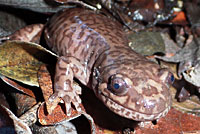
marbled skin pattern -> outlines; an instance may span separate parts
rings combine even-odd
[[[67,113],[70,112],[71,102],[77,109],[80,102],[79,94],[82,92],[72,88],[73,78],[77,78],[79,81],[93,89],[97,97],[112,111],[121,116],[138,121],[144,121],[157,119],[167,114],[171,105],[171,98],[169,90],[169,87],[171,83],[170,79],[172,74],[167,69],[160,69],[159,65],[147,60],[147,59],[130,49],[128,45],[128,41],[120,24],[103,15],[90,10],[77,8],[73,9],[68,9],[54,15],[46,25],[45,34],[46,41],[50,48],[60,56],[57,63],[54,84],[55,92],[52,98],[60,97],[65,101]]]
[[[42,32],[43,26],[44,28],[43,24],[32,24],[34,25],[30,25],[23,28],[17,31],[13,34],[10,36],[8,36],[8,39],[11,40],[19,40],[27,42],[32,42],[39,43],[39,40]]]

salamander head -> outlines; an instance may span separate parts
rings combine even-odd
[[[107,68],[105,71],[101,72],[101,80],[98,84],[98,89],[96,92],[97,97],[101,99],[106,106],[111,110],[117,114],[123,117],[138,121],[143,121],[154,120],[166,115],[170,108],[171,104],[171,96],[169,90],[169,86],[173,83],[174,79],[173,75],[166,69],[160,69],[158,65],[154,63],[146,61],[145,65],[138,68],[139,62],[136,67],[131,64],[133,63],[119,66],[117,69],[111,69]],[[132,69],[129,66],[133,66]]]

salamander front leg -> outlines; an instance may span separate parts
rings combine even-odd
[[[67,57],[61,56],[63,57],[59,57],[56,66],[56,71],[54,81],[54,88],[55,92],[49,99],[50,102],[56,101],[58,97],[62,99],[64,101],[67,115],[70,116],[71,114],[71,103],[74,105],[77,111],[81,111],[80,104],[81,104],[81,100],[79,96],[81,93],[81,88],[76,88],[73,84],[73,78],[75,77],[80,80],[83,84],[86,84],[87,80],[88,80],[86,76],[88,75],[84,75],[84,72],[88,72],[85,69],[85,68],[76,58],[72,57]],[[54,102],[57,103],[59,102]]]

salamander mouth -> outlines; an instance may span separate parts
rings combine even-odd
[[[101,98],[100,96],[101,99],[110,110],[119,115],[126,118],[137,121],[150,121],[158,119],[166,115],[170,109],[170,106],[165,109],[162,111],[158,113],[154,113],[150,114],[139,112],[136,111],[125,107],[114,101],[110,98],[101,92],[100,94]]]

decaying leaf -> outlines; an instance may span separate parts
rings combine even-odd
[[[6,111],[2,106],[4,106],[8,108],[9,108],[6,103],[6,106],[4,103],[6,102],[5,97],[2,96],[2,94],[0,94],[0,98],[1,96],[0,101],[1,101],[0,108],[0,133],[6,134],[7,133],[15,133],[14,126],[12,119],[10,118],[8,113]]]
[[[200,106],[199,99],[196,97],[195,96],[191,97],[192,98],[186,100],[186,101],[180,103],[180,102],[175,103],[174,101],[173,106],[174,107],[180,111],[188,113],[191,113],[196,115],[200,115]]]
[[[10,108],[9,103],[8,105],[8,100],[7,100],[5,95],[2,91],[2,84],[1,86],[0,99],[0,105],[4,105],[5,107]],[[0,118],[0,122],[2,121]],[[0,112],[1,113],[2,113],[4,112]],[[0,117],[1,119],[1,114]],[[1,124],[2,124],[4,123],[0,123]],[[1,110],[1,109],[0,108],[0,110]],[[3,115],[4,114],[2,114],[2,115]],[[0,125],[0,126],[1,126],[2,125]]]
[[[200,130],[195,130],[197,131],[186,131],[184,132],[183,130],[182,134],[200,134]]]
[[[128,28],[135,31],[135,27],[137,30],[138,28],[138,23],[134,23],[137,21],[140,22],[144,22],[149,23],[150,26],[170,19],[173,18],[173,10],[172,10],[176,3],[176,1],[170,1],[158,0],[156,1],[150,0],[106,0],[108,1],[103,0],[98,0],[98,6],[100,2],[100,4],[105,8],[106,7],[110,12],[114,16],[119,20],[125,24]],[[139,26],[141,28],[143,29],[144,27]]]
[[[76,110],[72,108],[71,115],[69,116],[66,115],[66,113],[64,113],[62,107],[59,105],[55,108],[51,114],[47,114],[46,108],[45,107],[45,103],[42,103],[42,104],[39,109],[38,111],[38,115],[39,121],[42,125],[53,125],[57,123],[61,122],[65,120],[65,121],[69,121],[74,119],[82,115],[84,115],[88,120],[90,122],[92,134],[93,133],[95,134],[95,130],[96,131],[94,122],[91,116],[84,111],[84,108],[82,104],[81,107],[82,111],[81,112],[77,112]]]
[[[24,27],[27,24],[19,17],[18,17],[15,15],[14,14],[3,11],[0,10],[0,17],[1,15],[0,24],[0,37],[6,36],[12,33],[20,28]]]
[[[187,1],[186,3],[185,1],[185,6],[184,6],[186,10],[188,19],[189,19],[190,23],[192,25],[192,29],[193,28],[199,27],[200,21],[199,13],[200,11],[200,6],[198,5],[198,1]]]
[[[152,126],[148,128],[144,127],[145,128],[136,128],[134,134],[161,134],[159,133],[166,134],[180,134],[183,132],[193,131],[200,130],[199,125],[200,127],[200,117],[195,116],[191,114],[183,113],[181,111],[175,110],[173,107],[166,116],[160,119],[159,120],[156,124],[157,125]]]
[[[38,82],[40,87],[42,91],[45,102],[47,102],[49,97],[53,94],[53,90],[51,77],[47,69],[45,64],[41,65],[38,71]]]
[[[0,45],[0,74],[4,75],[5,76],[21,82],[32,86],[39,86],[38,83],[37,76],[37,72],[40,66],[43,62],[48,60],[49,59],[44,60],[47,56],[51,61],[55,60],[56,56],[56,55],[42,47],[41,46],[34,43],[28,43],[20,41],[8,41]]]
[[[53,125],[46,126],[36,125],[32,126],[33,133],[36,134],[47,134],[45,133],[50,134],[79,134],[77,130],[78,130],[74,124],[68,121],[63,121],[63,122]]]
[[[153,55],[153,54],[158,52],[163,53],[165,52],[165,45],[163,40],[161,36],[161,33],[157,32],[150,32],[146,31],[148,32],[140,32],[136,33],[134,32],[128,35],[129,41],[130,41],[129,46],[135,51],[143,55]]]
[[[41,65],[38,71],[38,81],[43,94],[44,99],[46,103],[46,107],[47,111],[48,114],[52,114],[52,112],[55,108],[57,105],[61,100],[60,98],[56,98],[53,102],[52,104],[49,100],[49,98],[53,93],[53,89],[51,77],[49,71],[48,72],[47,68],[45,64],[42,65]]]
[[[53,2],[49,0],[50,1],[42,0],[22,0],[18,1],[14,0],[0,0],[0,5],[9,6],[17,8],[26,9],[31,10],[36,12],[47,13],[52,12],[52,13],[56,12],[65,8],[69,8],[73,6],[67,5],[60,5]]]
[[[167,55],[163,57],[159,56],[156,56],[156,57],[165,61],[168,62],[180,63],[178,68],[178,72],[179,76],[185,71],[189,69],[190,69],[190,67],[194,66],[198,66],[200,61],[200,53],[199,46],[196,41],[196,40],[199,41],[200,39],[200,38],[196,38],[198,39],[192,41],[191,43],[187,45],[183,48],[176,52],[173,56],[169,56]]]
[[[37,111],[41,103],[40,102],[34,106],[25,113],[18,118],[20,119],[29,126],[34,125],[32,124],[36,123],[37,119]]]
[[[175,42],[170,38],[169,34],[165,33],[162,33],[160,34],[164,42],[165,48],[165,54],[167,55],[174,54],[182,48],[179,48]]]
[[[185,80],[198,87],[200,87],[200,65],[196,66],[192,68],[191,68],[188,70],[184,72],[183,71],[183,75],[185,79]]]
[[[182,11],[178,12],[174,12],[174,15],[177,16],[170,21],[174,24],[185,25],[189,23],[187,22],[185,13]]]
[[[177,94],[177,90],[173,87],[170,88],[170,89],[173,101],[172,106],[173,107],[180,111],[187,113],[191,113],[196,115],[200,115],[200,104],[199,100],[197,96],[192,96],[188,99],[183,102],[177,102],[176,96]]]
[[[13,120],[16,133],[19,134],[19,133],[22,134],[32,134],[32,132],[28,125],[21,120],[17,117],[7,108],[1,105],[1,107],[5,109],[5,110],[9,115],[9,117]]]
[[[191,95],[190,92],[186,89],[184,88],[186,87],[182,87],[180,91],[177,96],[177,100],[180,102],[183,102],[187,100],[187,98],[188,100]]]
[[[32,91],[32,90],[26,88],[20,85],[14,81],[4,76],[0,75],[0,78],[6,83],[11,86],[24,93],[34,98],[35,98],[35,96],[33,92]]]
[[[15,103],[15,106],[17,110],[15,114],[18,116],[22,115],[23,114],[30,109],[35,105],[38,103],[36,99],[36,98],[31,97],[28,95],[24,94],[20,92],[13,92],[15,93],[11,93],[13,99]],[[42,91],[38,90],[39,88],[35,91],[40,92]],[[39,98],[36,94],[37,98],[38,99],[42,99],[40,98]]]
[[[84,2],[80,0],[54,0],[54,1],[64,5],[66,5],[70,3],[76,4],[80,4],[81,6],[86,7],[93,10],[97,10],[98,9],[94,7],[88,4],[87,4]]]

